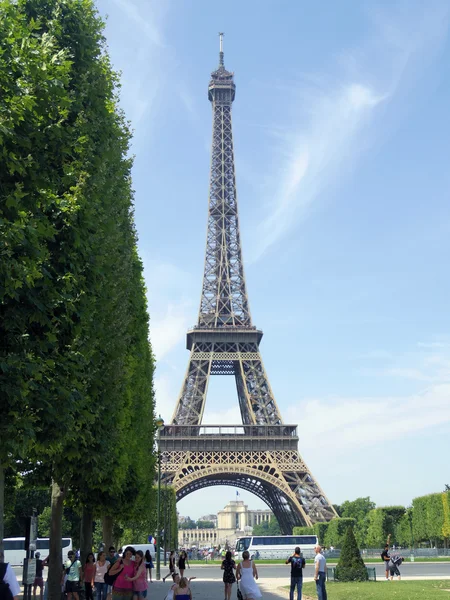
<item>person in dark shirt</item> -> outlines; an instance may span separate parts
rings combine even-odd
[[[389,563],[390,559],[389,548],[389,544],[386,544],[383,551],[382,551],[381,556],[382,560],[385,562],[385,577],[388,582],[389,579],[390,572]]]
[[[44,599],[43,598],[43,589],[44,585],[43,576],[44,561],[40,559],[40,552],[35,552],[36,564],[36,572],[34,581],[33,586],[33,600],[36,600],[36,590],[38,586],[40,589],[40,600]]]
[[[302,596],[303,570],[305,566],[305,559],[301,556],[300,547],[296,547],[293,555],[287,559],[285,564],[291,564],[291,574],[290,593],[289,600],[294,600],[294,592],[297,587],[297,600],[301,600]]]

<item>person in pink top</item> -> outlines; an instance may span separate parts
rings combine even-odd
[[[122,559],[116,561],[114,565],[110,568],[109,575],[112,576],[118,573],[118,575],[114,582],[112,592],[112,600],[132,600],[133,594],[133,582],[128,579],[134,577],[134,562],[132,558],[135,553],[134,548],[127,546],[124,551]]]
[[[137,550],[135,558],[134,571],[134,576],[126,579],[133,582],[133,600],[137,600],[140,598],[146,598],[147,595],[148,585],[146,577],[146,566],[143,553],[141,550]]]

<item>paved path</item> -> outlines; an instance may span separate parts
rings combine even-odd
[[[191,582],[191,587],[193,595],[193,600],[223,600],[224,596],[224,588],[222,580],[203,579],[199,578]],[[276,579],[268,579],[263,581],[258,582],[263,596],[263,600],[279,600],[288,598],[287,594],[278,589],[280,585],[280,580]],[[149,584],[149,591],[147,596],[147,600],[164,600],[170,588],[169,582],[163,583],[162,581]],[[231,598],[236,599],[236,586],[234,583]]]

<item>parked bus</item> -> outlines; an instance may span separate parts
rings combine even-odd
[[[283,536],[247,536],[236,539],[235,556],[240,558],[243,551],[248,550],[252,559],[262,559],[287,558],[293,554],[295,547],[300,546],[302,554],[305,558],[310,558],[314,557],[314,546],[318,544],[318,538],[314,535],[301,535]]]
[[[4,548],[4,560],[14,566],[23,565],[23,562],[26,556],[25,543],[25,537],[14,537],[12,538],[6,538],[3,540]],[[35,551],[39,551],[43,560],[49,555],[49,538],[38,538],[36,541],[36,547]],[[72,548],[72,538],[62,538],[62,562],[66,562],[68,553]]]

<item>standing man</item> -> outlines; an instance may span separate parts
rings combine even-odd
[[[66,588],[67,596],[67,600],[71,600],[73,595],[74,600],[79,600],[79,596],[78,592],[80,588],[81,572],[81,563],[78,559],[77,561],[75,553],[72,549],[68,554],[68,559],[65,564],[65,568],[67,575]]]
[[[40,600],[43,600],[43,592],[44,584],[43,577],[44,561],[40,557],[40,552],[35,552],[36,564],[36,573],[33,585],[33,600],[36,600],[36,591],[38,586],[40,589]]]
[[[389,544],[386,544],[381,554],[381,559],[384,561],[385,565],[385,575],[386,581],[389,581],[390,570],[389,563],[390,559],[389,548]]]
[[[291,564],[290,600],[294,600],[294,596],[295,588],[297,588],[297,600],[302,600],[302,591],[303,573],[303,569],[305,566],[305,559],[301,555],[300,551],[300,547],[296,547],[293,555],[286,560],[285,564]]]
[[[321,545],[316,545],[314,549],[316,554],[314,562],[315,564],[315,572],[314,579],[316,583],[316,588],[318,600],[327,600],[326,583],[326,560],[324,556],[321,552]]]

